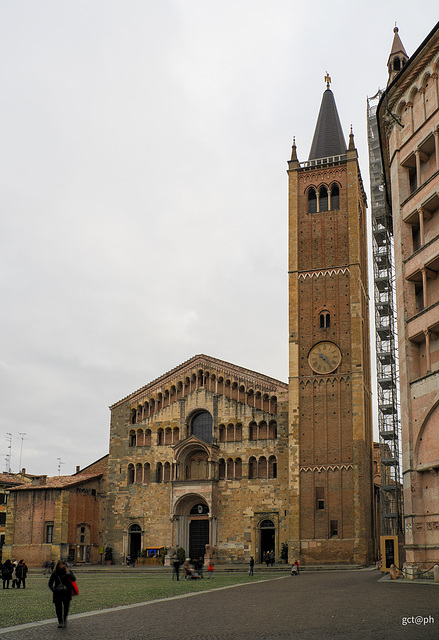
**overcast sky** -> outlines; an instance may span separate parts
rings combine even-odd
[[[346,140],[352,123],[364,181],[368,184],[366,98],[385,85],[395,20],[407,54],[411,55],[434,26],[431,1],[380,1],[221,0],[2,0],[0,4],[0,182],[1,227],[0,328],[0,467],[7,470],[8,433],[12,433],[12,472],[24,466],[29,473],[54,475],[74,473],[76,464],[84,467],[108,452],[109,426],[108,406],[194,355],[204,353],[287,381],[287,164],[295,135],[300,160],[307,159],[328,70]]]

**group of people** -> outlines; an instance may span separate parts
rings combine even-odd
[[[275,562],[275,555],[273,549],[272,551],[268,551],[266,552],[264,561],[265,561],[267,567],[271,566],[272,567],[274,566]]]
[[[3,589],[10,589],[10,583],[12,582],[11,588],[26,588],[26,578],[28,570],[23,558],[18,562],[15,560],[6,559],[4,563],[1,566],[1,574],[3,585]]]
[[[249,567],[249,576],[253,576],[254,574],[254,569],[255,563],[254,556],[250,556]],[[291,571],[291,575],[298,575],[299,573],[299,562],[295,561],[292,565]],[[270,557],[267,561],[267,557],[269,554],[271,555],[269,551],[265,556],[266,560],[265,561],[268,568],[270,562],[271,566],[275,565],[274,564],[274,553],[273,556],[273,561],[271,564],[271,559]]]

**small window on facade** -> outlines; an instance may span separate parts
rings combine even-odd
[[[325,311],[320,314],[320,328],[329,328],[330,326],[330,313]]]
[[[136,446],[136,434],[134,430],[131,430],[129,434],[129,446],[132,447]]]
[[[315,488],[316,500],[316,509],[318,510],[322,510],[325,508],[324,493],[324,487],[317,487]]]
[[[46,523],[46,532],[45,541],[50,544],[53,543],[53,539],[54,525],[53,523]]]
[[[320,211],[327,211],[328,209],[328,192],[326,188],[327,187],[321,187],[319,193],[320,208],[319,206]]]
[[[338,185],[333,185],[331,189],[331,210],[335,210],[339,209],[339,189]]]
[[[330,520],[330,537],[334,537],[338,536],[338,520]]]
[[[317,211],[317,201],[316,194],[315,190],[311,188],[308,192],[308,212],[311,213],[316,213]]]
[[[5,525],[6,521],[6,512],[0,512],[0,525]]]
[[[270,456],[268,462],[268,477],[271,478],[277,478],[277,461],[275,456]]]

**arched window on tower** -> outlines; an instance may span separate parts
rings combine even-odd
[[[339,209],[339,188],[336,184],[332,186],[331,191],[331,210],[335,210]]]
[[[330,327],[330,313],[327,311],[323,311],[320,315],[320,328],[325,329]]]
[[[319,193],[319,204],[320,202],[319,210],[322,211],[327,211],[328,209],[328,192],[326,188],[327,187],[321,187]]]
[[[128,476],[127,480],[128,484],[133,484],[135,480],[135,469],[134,465],[130,463],[128,466]]]
[[[311,187],[308,192],[308,212],[311,213],[316,213],[317,211],[317,199],[315,190]]]
[[[401,67],[401,61],[399,57],[396,57],[395,56],[393,65],[394,71],[400,71]]]

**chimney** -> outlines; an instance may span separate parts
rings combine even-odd
[[[79,473],[80,471],[80,467],[78,464],[76,467],[76,473]]]

